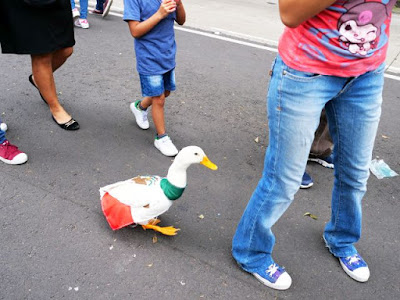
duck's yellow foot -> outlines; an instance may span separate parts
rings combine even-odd
[[[161,220],[156,218],[152,219],[147,223],[151,225],[156,225],[161,222]]]
[[[177,231],[181,230],[177,228],[172,227],[174,226],[162,227],[156,225],[148,224],[146,225],[142,225],[142,227],[144,230],[149,229],[151,229],[159,232],[165,235],[167,235],[172,236],[177,234]]]

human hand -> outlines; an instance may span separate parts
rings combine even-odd
[[[162,0],[158,13],[160,14],[161,18],[164,18],[176,10],[177,4],[174,0]]]

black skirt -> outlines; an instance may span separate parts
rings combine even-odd
[[[3,53],[26,54],[46,54],[67,47],[71,47],[75,44],[73,23],[70,0],[58,0],[53,4],[42,7],[32,7],[25,3],[24,0],[0,0],[0,40]]]

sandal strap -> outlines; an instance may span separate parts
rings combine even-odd
[[[72,117],[69,121],[64,124],[63,125],[68,128],[70,126],[76,122]]]

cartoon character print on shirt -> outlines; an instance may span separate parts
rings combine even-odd
[[[349,52],[353,54],[358,54],[362,56],[366,56],[368,52],[376,47],[381,33],[381,27],[389,14],[387,11],[387,6],[381,2],[367,2],[364,0],[358,0],[354,1],[349,1],[343,5],[347,10],[340,18],[338,22],[339,40],[343,48],[348,49]]]

